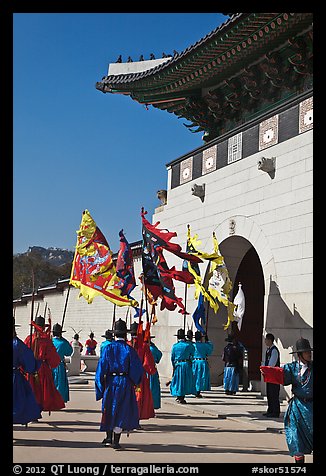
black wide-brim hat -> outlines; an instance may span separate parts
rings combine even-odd
[[[104,335],[100,336],[102,337],[107,338],[112,338],[113,336],[113,331],[112,331],[108,329],[109,330],[106,330]]]
[[[38,326],[43,327],[45,326],[45,318],[40,315],[41,316],[37,316],[34,321]]]
[[[174,335],[176,336],[180,339],[185,339],[185,333],[184,329],[178,329],[177,334]]]
[[[296,350],[295,350],[289,353],[291,354],[305,352],[309,351],[313,351],[313,348],[311,348],[309,340],[304,338],[301,338],[296,341]]]
[[[62,330],[62,326],[58,323],[57,323],[53,325],[52,332],[58,332],[62,333],[67,331]]]
[[[129,332],[130,332],[132,336],[136,336],[137,334],[138,327],[138,323],[137,322],[133,322],[130,327]]]
[[[190,340],[192,340],[194,336],[193,333],[194,332],[190,329],[189,329],[186,334],[187,338]]]
[[[130,331],[130,329],[127,329],[127,326],[125,320],[124,322],[121,318],[114,322],[114,328],[111,332],[114,334],[121,333],[126,333]]]

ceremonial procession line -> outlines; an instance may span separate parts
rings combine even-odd
[[[101,402],[96,402],[94,388],[94,374],[90,373],[82,376],[83,384],[70,384],[70,400],[64,409],[50,414],[44,411],[42,419],[35,423],[30,423],[27,428],[20,425],[14,425],[13,463],[92,463],[127,463],[131,464],[150,463],[183,463],[194,466],[198,463],[280,463],[287,464],[291,463],[283,431],[283,413],[287,406],[286,402],[281,403],[281,417],[275,421],[264,418],[262,414],[266,407],[266,401],[256,392],[240,392],[235,396],[226,396],[222,387],[212,387],[211,391],[203,393],[203,398],[187,397],[188,405],[178,405],[167,388],[162,388],[162,408],[155,411],[156,417],[140,422],[142,429],[130,433],[129,438],[123,435],[122,440],[123,450],[117,451],[100,445],[104,434],[99,429],[101,414]],[[306,455],[306,463],[312,463],[313,455]]]
[[[130,433],[137,438],[145,431],[145,438],[131,448],[138,456],[149,451],[161,459],[162,448],[169,453],[168,461],[175,461],[174,457],[180,453],[198,456],[198,450],[202,458],[193,462],[223,462],[215,456],[231,453],[233,461],[234,446],[244,459],[264,455],[269,463],[274,456],[283,456],[289,464],[288,451],[294,457],[296,464],[305,464],[305,455],[312,455],[312,438],[313,378],[312,349],[308,340],[303,338],[297,340],[295,353],[298,360],[280,367],[279,359],[270,364],[271,355],[266,351],[265,365],[260,367],[265,381],[271,386],[292,385],[293,394],[286,413],[285,429],[288,452],[276,446],[274,441],[265,441],[268,428],[249,429],[244,421],[238,418],[236,428],[228,428],[232,415],[222,424],[216,409],[205,424],[193,425],[191,405],[203,404],[202,413],[206,415],[203,391],[211,392],[210,372],[208,358],[214,348],[208,337],[208,319],[194,320],[197,330],[194,337],[190,329],[185,334],[185,325],[176,332],[177,341],[171,348],[172,377],[169,383],[169,397],[162,398],[157,366],[163,354],[152,341],[151,328],[155,314],[156,299],[161,297],[161,309],[174,310],[177,304],[186,316],[185,304],[174,293],[172,287],[167,294],[162,293],[157,280],[159,275],[169,275],[162,256],[162,245],[188,262],[187,269],[176,271],[174,267],[168,271],[189,285],[197,276],[200,292],[206,299],[206,291],[198,273],[189,273],[201,259],[197,256],[182,252],[180,246],[169,241],[176,233],[165,233],[164,239],[159,235],[163,232],[145,220],[143,211],[143,242],[147,244],[143,254],[143,295],[139,310],[139,319],[131,324],[129,330],[126,321],[113,319],[112,330],[107,329],[106,346],[101,348],[93,385],[77,391],[78,397],[86,397],[82,405],[76,409],[70,407],[69,387],[64,357],[72,355],[74,349],[62,335],[66,304],[61,325],[57,322],[51,330],[51,318],[47,324],[43,316],[34,317],[32,300],[30,331],[24,342],[16,335],[15,315],[13,322],[13,423],[24,426],[26,432],[37,425],[36,440],[17,439],[23,446],[48,447],[61,448],[60,458],[67,443],[50,435],[38,444],[39,430],[47,432],[45,416],[59,412],[62,419],[54,423],[55,434],[63,423],[69,426],[69,434],[78,435],[77,440],[69,438],[69,462],[71,449],[82,450],[77,460],[98,461],[99,444],[105,463],[107,456],[102,450],[126,450],[129,445],[121,444],[120,439],[128,440]],[[131,302],[130,289],[135,287],[134,273],[127,271],[132,268],[132,260],[126,260],[128,245],[121,230],[121,238],[124,245],[119,252],[124,271],[119,280],[105,239],[88,212],[84,211],[70,280],[90,304],[99,291],[94,285],[100,277],[107,299],[115,301],[126,300],[126,305],[138,306],[137,302]],[[222,359],[225,363],[223,388],[225,401],[210,401],[214,405],[233,405],[239,418],[244,415],[243,405],[236,401],[244,352],[235,335],[232,331],[227,337]],[[218,253],[218,243],[213,232],[214,251],[211,272],[217,272],[218,265],[224,269],[223,291],[212,290],[207,299],[217,312],[219,300],[229,309],[225,331],[235,319],[234,310],[238,305],[229,301],[228,295],[232,287],[222,256]],[[102,441],[86,438],[90,423],[105,435]],[[86,355],[95,355],[96,344],[92,331],[86,344]],[[266,417],[279,419],[280,415],[270,408],[269,393]],[[146,303],[146,323],[141,319],[144,295]],[[180,433],[180,415],[185,415],[187,422]],[[76,428],[81,413],[89,416],[81,422],[82,428]],[[156,271],[151,288],[146,280]],[[65,423],[68,412],[75,413],[74,418]],[[90,273],[89,264],[93,265],[96,260],[98,267]],[[108,291],[108,282],[117,284],[116,288]],[[97,422],[88,413],[99,413]],[[101,242],[104,250],[98,248],[94,258],[94,250]],[[156,431],[163,440],[155,442]],[[173,424],[165,425],[168,419],[176,420]],[[166,409],[172,402],[178,408]],[[193,251],[197,236],[188,251]],[[248,421],[261,419],[257,414]],[[107,263],[103,269],[103,252]],[[152,310],[149,317],[148,306],[151,302]],[[235,434],[240,439],[235,447]],[[161,262],[161,272],[155,266]],[[91,449],[96,450],[96,455],[91,454]],[[127,294],[120,294],[124,287]],[[91,279],[95,272],[96,279]],[[53,419],[48,424],[53,426]]]

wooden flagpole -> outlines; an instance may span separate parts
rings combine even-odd
[[[64,309],[63,314],[61,326],[63,330],[63,326],[65,318],[66,312],[68,301],[70,290],[71,287],[69,283],[68,286],[68,288],[66,297]]]
[[[46,315],[47,305],[47,301],[45,304],[44,315],[44,319]]]
[[[37,317],[40,305],[40,303],[38,303],[34,318],[36,318]]]
[[[205,332],[207,336],[208,328],[208,324],[209,310],[210,306],[208,301],[207,304],[206,315],[206,319]]]
[[[184,321],[183,326],[185,332],[186,324],[186,310],[187,294],[187,290],[188,286],[186,282],[185,284],[185,288],[184,303],[185,310],[184,317]]]
[[[114,330],[114,326],[116,318],[116,303],[114,303],[113,315],[112,324],[112,330]]]
[[[146,321],[149,322],[148,304],[147,288],[146,283],[145,285],[145,293],[146,309]]]
[[[32,295],[31,310],[31,314],[30,321],[31,319],[30,326],[30,348],[32,348],[32,338],[33,328],[32,324],[34,312],[34,296],[35,280],[33,266],[32,268]]]
[[[141,301],[140,305],[139,318],[138,324],[140,324],[142,315],[142,311],[144,298],[144,290],[142,287],[142,294]],[[144,282],[144,287],[145,285],[145,280]]]

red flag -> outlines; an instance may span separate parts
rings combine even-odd
[[[260,369],[263,376],[264,382],[283,385],[284,383],[284,373],[283,368],[279,367],[267,366],[260,366]]]
[[[121,295],[130,295],[131,291],[135,288],[136,284],[134,273],[133,260],[133,256],[132,251],[127,240],[124,235],[123,230],[119,231],[120,241],[120,248],[118,254],[116,265],[116,273],[120,280],[113,286],[116,288],[121,290]]]
[[[175,267],[169,268],[163,255],[163,250],[167,250],[180,257],[194,263],[203,262],[199,257],[183,252],[179,244],[170,242],[171,238],[176,236],[176,232],[170,232],[167,230],[161,230],[157,228],[159,222],[152,226],[145,218],[146,212],[142,209],[141,213],[143,228],[143,249],[142,256],[145,285],[153,295],[154,299],[161,298],[161,310],[166,309],[174,311],[178,305],[182,314],[186,313],[185,307],[182,302],[182,298],[176,297],[173,279],[175,279],[190,284],[194,283],[194,278],[188,270],[177,271]]]
[[[187,253],[183,252],[181,247],[179,244],[170,242],[171,238],[177,236],[177,232],[170,232],[165,229],[158,229],[159,222],[153,225],[149,223],[145,216],[148,213],[142,209],[141,215],[142,219],[143,229],[145,230],[148,240],[152,242],[154,246],[159,246],[168,251],[193,263],[198,263],[203,261],[197,256]]]

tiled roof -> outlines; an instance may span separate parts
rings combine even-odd
[[[263,109],[271,107],[275,102],[284,100],[310,88],[312,77],[313,43],[313,13],[234,13],[224,22],[198,41],[164,62],[151,68],[150,60],[145,70],[137,71],[137,64],[130,70],[122,66],[121,71],[126,74],[119,74],[119,68],[115,69],[116,73],[103,77],[101,82],[96,83],[96,88],[104,93],[121,94],[127,95],[141,104],[151,105],[184,118],[191,123],[184,125],[192,132],[206,131],[203,140],[208,141],[256,115]]]
[[[136,81],[165,70],[184,58],[198,48],[200,48],[207,42],[208,42],[218,34],[219,34],[225,29],[232,26],[241,18],[250,14],[246,13],[235,13],[229,18],[224,22],[202,38],[195,43],[186,48],[185,50],[172,56],[171,59],[162,64],[155,67],[146,71],[136,73],[132,73],[117,75],[112,75],[104,77],[103,80],[112,84],[118,84],[129,83],[133,81]]]

